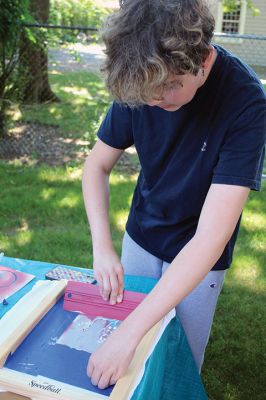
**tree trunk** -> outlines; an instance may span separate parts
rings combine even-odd
[[[22,101],[28,103],[41,103],[59,101],[58,97],[52,92],[49,82],[48,75],[48,62],[47,47],[45,43],[44,37],[41,32],[37,32],[37,42],[35,43],[28,38],[26,33],[23,33],[21,38],[20,55],[20,72],[22,92]],[[49,0],[30,0],[30,11],[37,22],[42,23],[47,23],[49,14]]]
[[[0,110],[0,138],[1,138],[5,137],[7,133],[6,126],[6,116],[4,111],[1,107]]]

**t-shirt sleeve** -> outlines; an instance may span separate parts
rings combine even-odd
[[[112,147],[119,149],[125,149],[129,147],[134,144],[132,125],[132,110],[128,106],[120,104],[114,102],[110,108],[98,131],[97,136],[105,143]]]
[[[230,128],[227,134],[219,155],[219,159],[213,173],[212,183],[236,185],[248,187],[254,190],[260,190],[265,150],[266,120],[266,103],[265,98],[261,102],[254,107],[248,109],[240,115]]]

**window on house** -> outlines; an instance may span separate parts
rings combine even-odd
[[[225,11],[223,12],[222,21],[222,27],[221,31],[224,33],[239,33],[240,22],[241,10],[241,2],[234,7],[234,10],[230,11]]]
[[[244,34],[244,29],[246,14],[246,10],[247,4],[246,0],[239,0],[232,9],[229,8],[220,0],[218,4],[218,10],[216,22],[216,31],[219,32],[233,34]]]

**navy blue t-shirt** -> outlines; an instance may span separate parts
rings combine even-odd
[[[219,46],[215,46],[217,51],[217,57],[205,84],[197,90],[196,94],[190,102],[174,112],[168,112],[158,107],[142,106],[134,109],[114,102],[99,130],[98,137],[107,144],[115,148],[124,149],[134,144],[140,160],[141,168],[126,227],[128,233],[139,245],[152,254],[167,262],[171,262],[178,253],[195,234],[203,204],[211,184],[224,184],[244,186],[259,191],[263,164],[266,126],[266,99],[264,90],[260,82],[252,70],[238,59]],[[232,260],[232,254],[239,228],[240,219],[236,228],[222,255],[213,268],[219,270],[228,268]]]

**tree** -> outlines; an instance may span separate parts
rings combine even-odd
[[[0,0],[0,136],[3,136],[6,132],[6,111],[10,104],[10,100],[16,89],[15,80],[15,73],[18,62],[18,54],[19,38],[23,23],[26,17],[28,4],[28,0]]]
[[[42,103],[55,101],[59,101],[58,97],[52,92],[49,82],[48,75],[48,60],[47,49],[44,30],[39,28],[35,28],[34,34],[32,29],[26,28],[22,34],[20,48],[20,74],[22,86],[22,101],[28,103]],[[29,0],[29,10],[35,21],[41,24],[44,24],[48,22],[49,12],[49,0]]]

